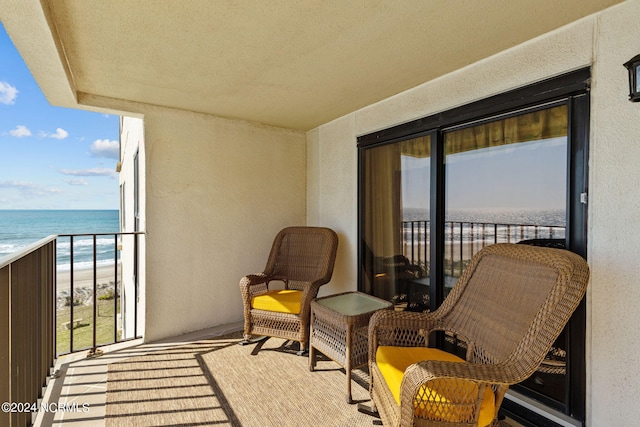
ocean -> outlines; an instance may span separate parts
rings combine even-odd
[[[117,233],[119,229],[119,210],[0,210],[0,259],[43,238],[53,235],[91,233]],[[446,229],[445,241],[478,241],[486,238],[477,235],[479,228],[472,229],[471,224],[485,223],[538,225],[543,227],[542,233],[546,232],[545,228],[553,229],[553,236],[543,235],[539,237],[564,237],[565,213],[563,209],[551,210],[509,209],[459,209],[447,211],[447,222],[461,223],[459,227]],[[74,269],[91,267],[93,263],[93,241],[91,236],[74,237]],[[113,236],[98,236],[96,243],[96,259],[99,266],[112,265],[114,261],[115,240]],[[57,258],[58,270],[70,270],[70,242],[68,237],[59,237],[57,244]],[[403,213],[403,221],[426,221],[429,217],[428,209],[404,208]],[[426,224],[420,224],[411,232],[411,224],[405,223],[403,233],[405,237],[411,239],[410,234],[417,233],[414,237],[423,242],[426,237]],[[512,230],[501,227],[497,232],[501,241],[510,241],[507,235]],[[524,228],[527,239],[532,237],[530,228]],[[491,235],[486,239],[493,240],[495,236]],[[519,238],[515,233],[512,238]]]
[[[77,234],[117,233],[119,229],[119,210],[0,210],[0,260],[16,251],[51,235]],[[93,265],[93,236],[75,236],[74,241],[74,269],[85,268]],[[98,265],[109,265],[114,263],[115,240],[113,236],[97,236],[96,245],[96,260]],[[57,244],[57,262],[58,270],[70,270],[70,239],[66,237],[59,237]]]

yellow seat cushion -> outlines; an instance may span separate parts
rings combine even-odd
[[[302,291],[294,290],[272,290],[254,297],[253,296],[251,304],[252,308],[268,311],[277,312],[296,314],[299,314],[301,309]]]
[[[478,388],[475,383],[459,379],[443,379],[440,384],[435,384],[432,389],[425,386],[422,387],[414,404],[416,415],[451,422],[460,422],[469,418],[472,410],[458,412],[455,407],[446,405],[447,402],[454,402],[464,396],[477,396]],[[456,362],[465,362],[464,360],[454,355],[438,349],[421,347],[403,347],[379,346],[376,352],[376,363],[397,404],[400,405],[400,393],[402,379],[405,371],[410,365],[423,360],[434,360]],[[478,420],[478,426],[483,427],[492,423],[495,411],[495,397],[491,388],[487,387],[482,403]]]

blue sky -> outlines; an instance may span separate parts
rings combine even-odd
[[[0,209],[119,209],[119,184],[115,169],[118,158],[119,120],[117,116],[51,106],[46,99],[0,23]]]

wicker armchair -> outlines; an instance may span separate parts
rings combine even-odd
[[[578,255],[565,250],[513,244],[497,244],[485,248],[475,256],[441,306],[432,313],[381,311],[373,315],[369,327],[369,365],[371,376],[370,390],[374,406],[386,426],[479,426],[496,425],[498,411],[509,385],[525,380],[536,370],[583,297],[587,286],[589,271],[586,261]],[[441,350],[428,348],[429,334],[435,331],[443,331],[449,335],[453,334],[466,343],[466,361]]]
[[[319,227],[288,227],[279,232],[275,239],[264,272],[257,274],[247,275],[240,280],[240,287],[244,310],[244,338],[243,345],[250,342],[252,334],[277,337],[300,342],[300,354],[305,353],[309,338],[310,302],[317,296],[320,286],[328,283],[331,278],[335,262],[338,240],[336,233],[331,229]],[[269,282],[284,282],[284,289],[269,290]]]

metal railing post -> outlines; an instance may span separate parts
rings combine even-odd
[[[138,234],[134,234],[134,267],[133,265],[134,272],[134,286],[135,290],[134,299],[134,338],[138,338],[138,300],[139,296],[138,294],[139,290],[138,273]]]
[[[117,240],[118,236],[116,233],[114,236],[114,305],[113,309],[114,321],[114,342],[118,342],[118,335],[117,333],[118,329],[117,325],[118,307],[119,294],[118,287],[118,244]]]
[[[90,352],[91,353],[95,354],[97,346],[97,314],[98,310],[97,299],[97,237],[94,233],[93,238],[93,302],[93,333],[92,348]]]
[[[69,285],[70,311],[70,323],[69,334],[70,338],[69,345],[69,352],[73,354],[74,328],[74,307],[75,303],[74,292],[74,251],[73,236],[69,236],[70,248],[70,281]]]

